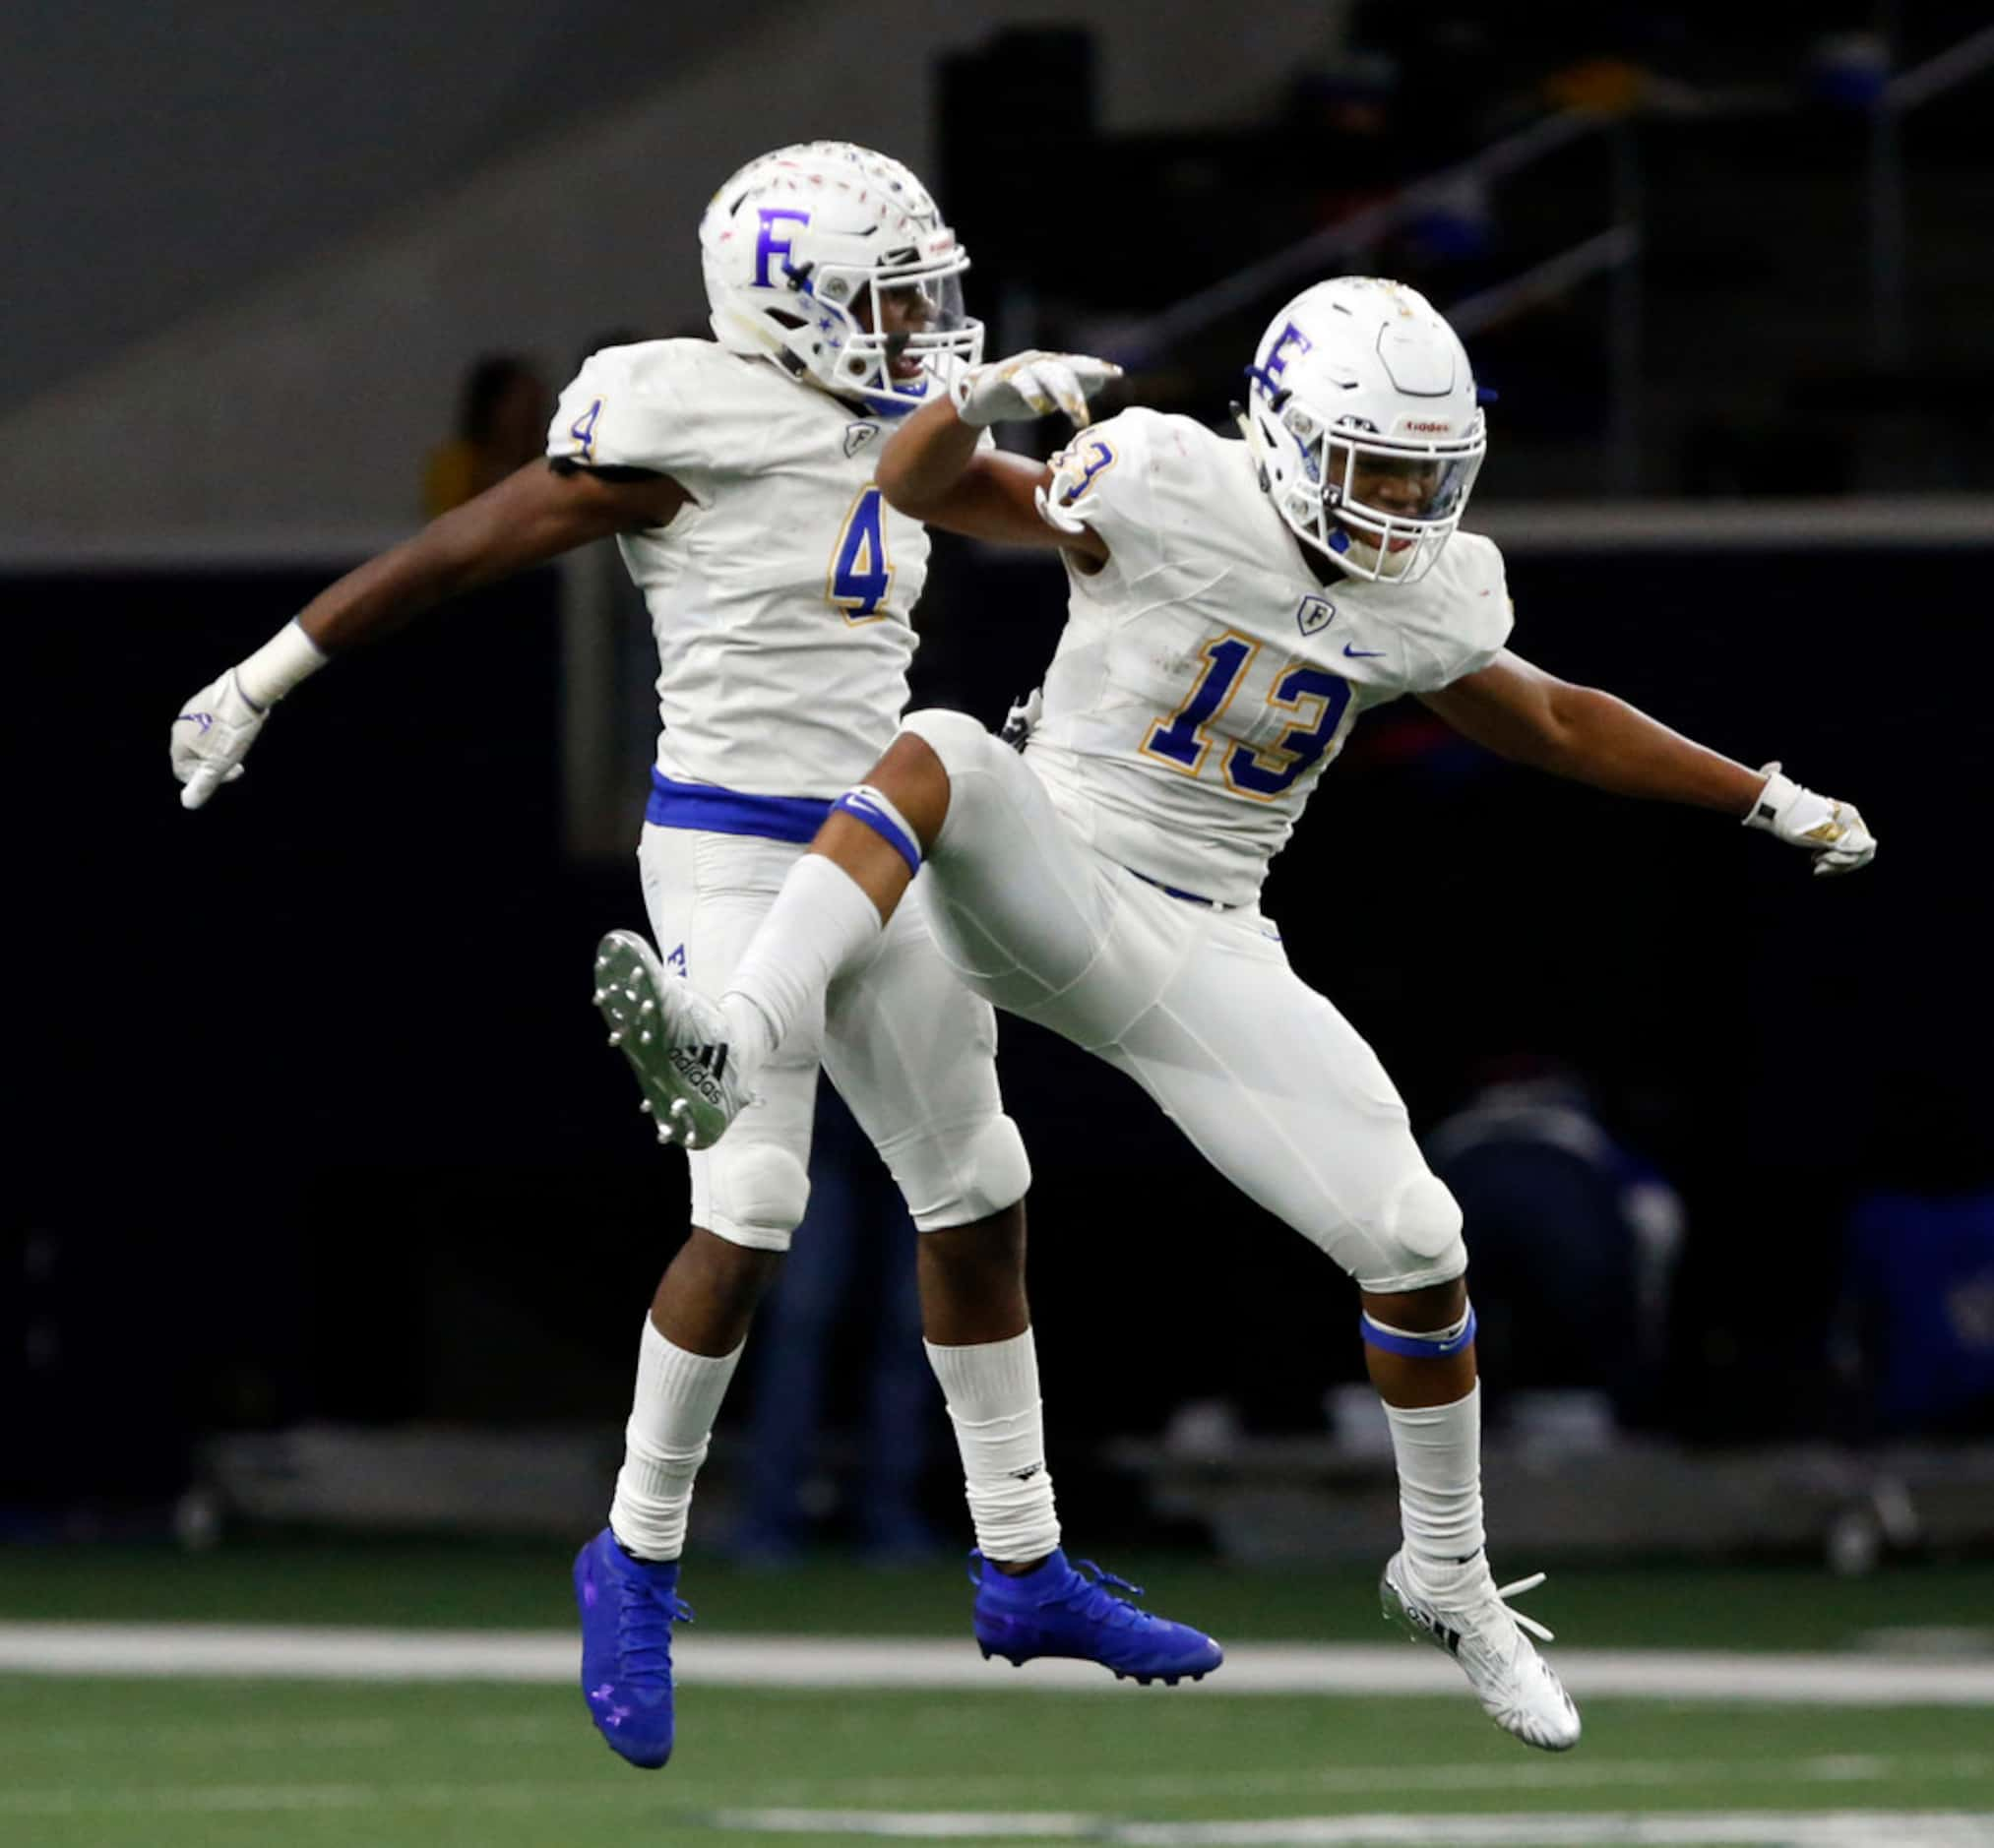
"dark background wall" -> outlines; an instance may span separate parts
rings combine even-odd
[[[34,283],[0,296],[0,341],[30,362],[0,374],[0,410],[48,389],[130,341],[158,332],[389,215],[404,215],[502,154],[575,135],[673,71],[704,60],[772,10],[773,0],[725,8],[638,8],[623,0],[496,0],[392,8],[245,8],[228,0],[196,0],[155,9],[61,7],[26,0],[0,29],[0,159],[13,174],[60,175],[60,183],[18,187],[9,202],[10,235],[34,257]]]
[[[240,656],[333,571],[288,573],[13,580],[16,716],[11,1148],[0,1353],[37,1357],[0,1380],[32,1490],[73,1479],[85,1431],[116,1418],[139,1489],[172,1483],[189,1431],[315,1416],[612,1419],[625,1394],[630,1328],[685,1224],[681,1164],[653,1145],[587,1003],[587,955],[603,927],[642,920],[633,868],[567,863],[557,842],[554,581],[534,576],[438,617],[297,695],[235,788],[188,816],[165,770],[165,720],[201,666]],[[1608,686],[1716,747],[1858,799],[1886,844],[1875,870],[1854,882],[1811,881],[1799,856],[1716,818],[1629,805],[1495,764],[1406,703],[1371,719],[1325,781],[1268,894],[1297,965],[1374,1040],[1424,1126],[1495,1060],[1559,1054],[1594,1080],[1609,1121],[1679,1182],[1691,1218],[1664,1423],[1713,1440],[1831,1428],[1845,1417],[1826,1364],[1843,1204],[1874,1173],[1885,1104],[1928,1096],[1933,1139],[1975,1133],[1986,1106],[1988,887],[1959,817],[1990,768],[1976,702],[1994,658],[1981,609],[1988,555],[1968,550],[1516,557],[1517,647],[1551,670]],[[1126,1083],[1057,1041],[1007,1022],[1005,1084],[1035,1160],[1033,1281],[1049,1386],[1071,1439],[1154,1426],[1181,1399],[1226,1391],[1262,1426],[1314,1422],[1323,1386],[1358,1372],[1346,1285],[1314,1251],[1228,1193]],[[935,581],[921,692],[995,716],[1044,660],[1060,619],[1057,572],[953,552]]]

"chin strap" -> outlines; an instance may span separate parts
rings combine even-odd
[[[1265,457],[1264,441],[1247,408],[1236,400],[1228,406],[1245,440],[1257,469],[1260,488],[1265,493],[1272,493],[1271,472]]]

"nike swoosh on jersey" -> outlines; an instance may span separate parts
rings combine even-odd
[[[1387,651],[1379,650],[1358,649],[1346,643],[1343,647],[1343,652],[1346,657],[1356,658],[1369,657],[1382,657]]]

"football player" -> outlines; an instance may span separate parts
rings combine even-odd
[[[811,143],[758,157],[727,181],[705,213],[699,235],[715,339],[652,341],[598,351],[560,397],[542,462],[531,464],[322,591],[280,635],[192,698],[172,728],[172,763],[191,810],[235,776],[278,701],[328,661],[444,598],[612,533],[654,620],[662,727],[638,861],[653,934],[672,971],[715,995],[828,809],[889,743],[903,707],[929,546],[922,524],[894,511],[871,481],[881,436],[979,357],[981,327],[961,312],[966,253],[911,171],[848,143]],[[626,1452],[607,1525],[576,1559],[585,1692],[593,1720],[615,1752],[644,1767],[663,1764],[674,1741],[670,1641],[690,1494],[754,1310],[804,1211],[813,1097],[821,1065],[887,1162],[914,1216],[925,1337],[958,1436],[981,1562],[972,1624],[985,1654],[1079,1656],[1143,1679],[1203,1675],[1221,1660],[1216,1643],[1114,1595],[1126,1585],[1076,1571],[1060,1549],[1024,1278],[1026,1152],[998,1093],[993,1011],[953,977],[913,905],[817,998],[756,1078],[757,1100],[719,1148],[662,1116],[658,1134],[689,1148],[693,1230],[665,1272],[643,1327]],[[648,1084],[655,1028],[620,997],[663,988],[660,960],[641,938],[615,938],[597,965],[598,1000]]]
[[[1265,872],[1362,710],[1408,693],[1496,752],[1619,793],[1707,807],[1804,849],[1824,875],[1864,866],[1876,845],[1855,809],[1708,751],[1604,693],[1556,680],[1506,647],[1513,617],[1498,548],[1458,528],[1486,448],[1483,410],[1462,342],[1419,293],[1386,280],[1346,277],[1311,287],[1277,315],[1256,351],[1240,442],[1188,419],[1134,408],[1089,430],[1044,465],[983,448],[982,427],[1069,403],[1113,371],[1099,362],[1034,352],[968,370],[885,446],[877,478],[890,505],[946,529],[1060,550],[1069,574],[1069,613],[1021,756],[960,712],[916,711],[864,782],[841,798],[716,1006],[678,985],[654,996],[672,1041],[727,1068],[717,1108],[696,1100],[699,1134],[718,1136],[734,1099],[842,968],[869,955],[919,868],[940,950],[980,997],[1063,1034],[1136,1079],[1240,1190],[1324,1249],[1357,1282],[1368,1370],[1385,1403],[1399,1475],[1403,1539],[1380,1582],[1387,1615],[1455,1657],[1494,1721],[1532,1746],[1562,1751],[1580,1738],[1580,1717],[1509,1601],[1541,1577],[1498,1586],[1484,1554],[1475,1348],[1461,1210],[1422,1159],[1402,1101],[1373,1051],[1332,1004],[1297,979],[1258,899]]]

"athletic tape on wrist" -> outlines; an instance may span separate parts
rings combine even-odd
[[[301,681],[325,665],[329,657],[294,620],[235,667],[238,688],[251,705],[263,710],[282,698]]]
[[[1450,1328],[1423,1333],[1401,1330],[1376,1322],[1366,1313],[1360,1312],[1360,1331],[1365,1342],[1384,1351],[1413,1359],[1434,1359],[1452,1356],[1473,1343],[1477,1324],[1471,1302],[1463,1319]]]
[[[832,805],[832,812],[845,812],[873,831],[899,853],[907,865],[910,875],[918,873],[921,865],[921,851],[913,832],[889,798],[871,785],[860,784],[842,794]]]

